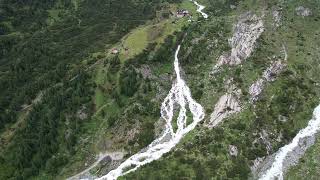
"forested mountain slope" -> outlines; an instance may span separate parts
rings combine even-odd
[[[87,68],[92,64],[98,62],[101,58],[92,53],[100,51],[104,52],[110,45],[115,43],[133,28],[144,23],[148,20],[156,17],[156,11],[160,9],[162,2],[156,1],[64,1],[9,1],[3,0],[1,4],[0,18],[1,22],[1,49],[0,62],[1,66],[0,83],[1,90],[0,95],[0,108],[1,156],[0,179],[6,179],[10,177],[25,178],[36,175],[43,170],[53,174],[57,173],[57,169],[65,164],[70,156],[74,154],[77,137],[81,130],[80,118],[78,111],[82,109],[87,118],[94,112],[92,100],[95,85]]]
[[[291,142],[301,129],[306,127],[320,101],[320,50],[320,0],[261,1],[249,0],[219,0],[215,1],[199,0],[198,3],[206,7],[200,11],[209,14],[207,18],[197,11],[201,7],[188,0],[88,0],[16,1],[0,0],[0,13],[0,179],[72,179],[104,177],[137,154],[146,152],[159,139],[163,142],[170,141],[170,136],[166,136],[167,120],[171,112],[171,130],[178,131],[199,120],[194,129],[185,133],[169,151],[156,158],[145,156],[138,161],[143,162],[154,159],[138,168],[133,164],[122,171],[132,170],[118,179],[258,179],[263,177],[276,159],[278,150]],[[287,155],[281,169],[285,179],[317,179],[320,171],[318,133],[300,139],[297,147]],[[199,113],[199,106],[203,107],[204,116],[200,118],[195,115],[196,108]],[[188,10],[186,14],[178,16],[178,10]],[[180,117],[187,117],[186,121],[179,122]],[[186,112],[181,112],[184,102]],[[196,102],[200,105],[188,106]],[[161,147],[151,150],[158,151]],[[182,93],[185,100],[181,100]]]

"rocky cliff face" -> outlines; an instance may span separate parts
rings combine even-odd
[[[59,129],[64,136],[56,138],[72,141],[75,152],[63,149],[56,155],[50,156],[45,168],[41,170],[46,175],[59,179],[69,176],[73,179],[115,179],[121,175],[126,179],[246,179],[262,177],[274,164],[281,164],[280,173],[285,177],[291,166],[301,163],[299,159],[316,140],[316,136],[307,136],[296,141],[297,146],[287,153],[282,163],[277,163],[277,152],[287,144],[291,143],[300,130],[304,128],[311,116],[311,112],[315,105],[319,103],[320,92],[319,61],[319,37],[320,33],[319,18],[320,6],[310,1],[302,3],[298,0],[286,1],[218,1],[202,0],[206,8],[193,1],[170,1],[157,6],[160,17],[140,26],[127,36],[132,37],[138,31],[138,37],[131,38],[123,37],[116,46],[123,46],[126,52],[132,51],[124,45],[141,46],[141,52],[130,58],[123,58],[128,54],[119,52],[118,56],[101,52],[94,54],[99,60],[91,65],[91,60],[85,60],[84,64],[89,64],[90,68],[84,68],[90,76],[87,81],[92,83],[92,89],[95,93],[94,97],[85,96],[93,106],[81,105],[73,113],[76,119],[66,116],[66,120],[60,115],[63,129]],[[88,86],[74,86],[67,89],[74,101],[81,102],[72,92],[82,93]],[[173,13],[180,9],[189,9],[190,17],[177,19]],[[0,155],[0,179],[5,179],[1,172],[7,171],[7,164],[1,165],[8,157]],[[57,177],[50,169],[61,161],[65,164],[56,169]],[[309,170],[301,170],[302,174],[316,174],[314,169]],[[66,83],[72,84],[80,80],[81,74]],[[117,23],[114,30],[121,31],[127,30]],[[41,121],[36,123],[50,127],[53,123],[45,124]],[[105,31],[95,25],[92,30]],[[23,64],[11,67],[24,69]],[[79,142],[73,139],[75,135],[80,136]],[[312,162],[320,162],[318,155]],[[26,153],[16,148],[17,153]],[[209,14],[202,18],[201,13]],[[57,104],[64,99],[59,97]],[[83,22],[77,26],[87,25]],[[0,22],[0,31],[3,26]],[[24,145],[27,151],[29,146]],[[39,132],[45,132],[38,128]]]
[[[286,66],[285,61],[278,60],[278,61],[271,62],[271,64],[263,73],[262,78],[259,79],[251,85],[249,89],[249,93],[251,96],[251,100],[252,102],[257,101],[259,96],[262,92],[266,83],[269,82],[275,81],[277,76],[283,71]]]
[[[219,57],[218,62],[215,66],[212,72],[216,72],[222,65],[238,65],[240,64],[246,59],[250,56],[254,49],[256,41],[260,36],[264,29],[262,18],[258,16],[251,12],[247,12],[247,13],[241,15],[237,23],[234,27],[233,31],[234,31],[233,35],[229,41],[230,46],[231,48],[231,52],[227,52]]]
[[[227,81],[225,86],[227,93],[220,97],[217,103],[215,104],[214,109],[211,115],[210,114],[210,119],[207,121],[206,126],[210,128],[214,128],[226,118],[230,117],[232,115],[240,112],[241,110],[241,106],[239,98],[240,98],[241,94],[241,90],[236,88],[237,87],[233,84],[232,79],[231,79]]]

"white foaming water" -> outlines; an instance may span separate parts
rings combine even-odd
[[[205,9],[205,6],[199,4],[198,2],[191,0],[198,8],[197,7],[197,12],[201,13],[201,14],[206,20],[208,17],[208,15],[202,11]]]
[[[189,132],[194,129],[199,122],[204,118],[205,114],[202,106],[193,99],[189,88],[181,77],[180,72],[178,55],[181,46],[179,45],[175,53],[174,69],[176,74],[176,82],[174,82],[170,91],[166,98],[164,100],[161,107],[161,116],[166,122],[165,128],[162,135],[151,143],[145,150],[134,155],[129,158],[125,161],[117,168],[111,171],[106,175],[97,179],[100,180],[105,180],[103,179],[112,180],[117,179],[118,177],[134,171],[141,166],[151,162],[160,158],[166,153],[167,153],[180,142],[181,139]],[[177,119],[177,124],[178,128],[175,133],[172,126],[172,122],[174,114],[174,105],[176,104],[180,106],[180,110]],[[195,1],[192,2],[198,7],[197,11],[201,13],[204,18],[208,18],[208,15],[201,11],[206,7],[199,4]],[[187,105],[193,116],[193,121],[189,124],[187,124],[187,111],[186,107]]]
[[[114,180],[119,177],[134,171],[140,167],[153,161],[161,158],[164,154],[169,152],[172,148],[176,146],[184,136],[189,132],[194,129],[199,122],[202,121],[205,115],[203,107],[192,98],[191,93],[189,88],[181,77],[180,72],[178,55],[181,46],[179,45],[175,53],[174,69],[176,74],[176,82],[174,82],[170,91],[166,98],[164,100],[161,106],[161,117],[166,121],[165,127],[161,136],[153,141],[150,145],[140,152],[132,156],[126,160],[115,169],[109,172],[108,174],[96,179],[97,180]],[[174,105],[178,105],[180,108],[178,116],[176,121],[177,125],[177,129],[174,133],[174,130],[172,124],[174,113]],[[208,18],[208,15],[201,11],[206,7],[199,4],[195,1],[191,1],[198,7],[197,11],[205,18]],[[191,123],[187,124],[187,118],[192,118],[187,116],[187,107],[192,114],[193,118]],[[72,177],[73,180],[77,178],[84,173],[88,172],[93,167],[91,167],[86,170],[82,172],[77,175]],[[99,160],[92,166],[96,166],[99,162],[101,158]]]
[[[315,108],[315,109],[313,113],[313,117],[309,122],[307,127],[299,131],[299,132],[294,138],[291,143],[281,148],[276,154],[275,159],[270,169],[269,169],[264,173],[260,179],[261,180],[267,180],[278,179],[282,180],[283,178],[283,165],[289,152],[293,151],[295,148],[299,146],[299,141],[304,138],[307,137],[314,136],[320,129],[320,105]]]
[[[158,138],[151,143],[145,150],[134,155],[129,158],[125,161],[117,168],[111,171],[106,175],[97,179],[105,179],[110,180],[117,179],[118,177],[134,171],[141,166],[151,162],[158,159],[162,157],[162,155],[168,152],[179,143],[183,136],[195,128],[198,123],[203,119],[205,114],[202,106],[193,99],[189,88],[181,77],[180,74],[178,55],[180,48],[180,44],[175,53],[174,67],[176,74],[176,82],[174,82],[170,91],[166,98],[164,100],[161,107],[161,116],[166,122],[165,128],[163,134]],[[172,122],[174,114],[174,105],[179,105],[180,109],[179,114],[177,120],[177,124],[178,128],[175,133],[172,126]],[[189,124],[187,124],[187,105],[193,116],[193,121]]]

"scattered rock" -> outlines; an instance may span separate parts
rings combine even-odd
[[[192,39],[192,42],[191,40],[192,44],[197,45],[195,44],[200,44],[198,43],[206,37],[204,36],[200,36],[200,37]]]
[[[277,76],[283,71],[286,66],[286,64],[282,63],[286,61],[284,61],[279,60],[277,61],[273,61],[269,67],[263,72],[263,76],[252,84],[249,89],[249,93],[251,96],[251,102],[254,102],[258,100],[259,96],[262,92],[266,82],[270,82],[275,81]],[[285,60],[287,57],[287,55],[285,55]]]
[[[81,120],[83,120],[87,118],[88,116],[86,112],[84,111],[86,111],[86,107],[84,106],[83,105],[81,109],[77,111],[77,117]]]
[[[282,122],[287,122],[288,118],[288,117],[281,115],[279,115],[278,118],[279,121]]]
[[[231,10],[232,9],[236,9],[236,6],[234,5],[230,5]]]
[[[304,138],[299,141],[299,146],[298,146],[286,155],[285,159],[283,162],[283,168],[282,170],[284,174],[285,174],[290,167],[295,165],[298,163],[300,158],[304,155],[307,149],[312,146],[315,142],[316,137],[314,136],[309,136]],[[253,174],[256,180],[257,179],[263,176],[264,173],[269,169],[270,169],[274,161],[275,161],[276,153],[270,155],[265,158],[256,158],[258,159],[257,163],[253,166],[251,168]]]
[[[272,12],[272,16],[274,21],[274,25],[275,27],[279,27],[281,24],[281,14],[279,10],[277,10],[279,9],[275,10]]]
[[[259,171],[259,170],[262,166],[261,163],[263,163],[265,159],[265,157],[260,157],[256,158],[254,161],[253,159],[253,164],[250,168],[252,173],[253,173],[254,177],[257,177],[257,175]],[[256,178],[255,178],[253,179],[258,179]]]
[[[308,8],[302,7],[304,6],[300,6],[295,9],[296,10],[296,14],[300,16],[304,16],[304,17],[312,15],[312,13],[310,9]]]
[[[238,151],[237,147],[233,145],[229,145],[229,154],[232,156],[237,156],[238,155]]]
[[[143,65],[138,69],[135,70],[140,73],[144,79],[150,78],[149,79],[153,78],[153,76],[151,68],[147,65]]]
[[[65,132],[65,140],[68,140],[70,137],[72,133],[72,130],[71,129],[67,129]]]
[[[277,142],[282,142],[283,136],[283,135],[281,131],[280,132],[276,139]]]
[[[266,130],[262,130],[262,132],[259,132],[260,138],[262,141],[262,142],[266,147],[268,154],[272,151],[272,146],[270,140],[269,135]]]
[[[264,87],[264,80],[262,79],[260,79],[258,80],[251,85],[249,89],[249,93],[251,97],[251,101],[253,102],[258,100],[258,97],[261,93]]]
[[[104,166],[105,166],[112,162],[112,158],[108,155],[104,157],[100,162],[101,165]]]
[[[272,62],[272,64],[264,71],[263,76],[266,80],[266,81],[271,82],[275,80],[277,75],[278,75],[282,72],[286,65],[281,62],[283,61],[274,61],[276,62]]]

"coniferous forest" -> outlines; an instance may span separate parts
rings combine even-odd
[[[33,180],[89,177],[93,179],[107,174],[133,155],[146,151],[150,144],[167,128],[164,113],[161,108],[170,106],[171,101],[175,102],[172,106],[172,130],[180,129],[177,120],[184,115],[175,93],[169,102],[163,103],[170,90],[177,82],[177,75],[174,68],[175,53],[179,44],[181,48],[178,54],[180,73],[193,98],[203,108],[204,118],[169,151],[158,159],[140,167],[136,170],[118,179],[260,179],[280,148],[290,143],[312,118],[317,119],[317,114],[312,114],[319,103],[320,91],[319,63],[320,0],[291,1],[263,0],[199,0],[198,4],[190,0],[0,0],[0,180]],[[319,147],[319,131],[312,135],[301,139],[293,153],[287,156],[282,171],[286,179],[317,179],[320,174]],[[194,107],[188,105],[190,99],[185,98],[185,127],[194,120]],[[186,91],[187,87],[175,91]]]

